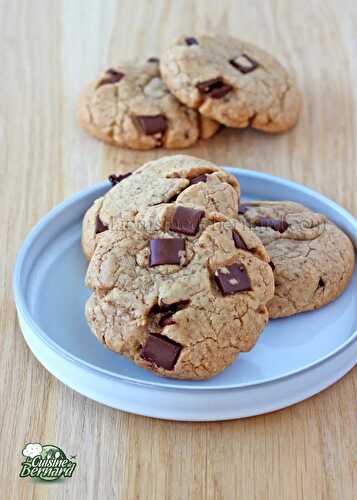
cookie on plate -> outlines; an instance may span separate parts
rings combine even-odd
[[[133,63],[127,63],[109,69],[82,91],[79,101],[78,112],[78,119],[81,126],[91,134],[105,142],[118,146],[136,149],[150,149],[159,147],[170,148],[184,148],[193,145],[201,138],[210,138],[218,129],[220,124],[210,119],[202,116],[196,111],[188,108],[177,100],[169,91],[161,78],[158,59],[152,58],[143,64]]]
[[[243,128],[249,126],[267,132],[283,132],[294,126],[297,121],[301,104],[300,93],[291,75],[273,56],[252,44],[229,36],[214,36],[205,35],[194,37],[181,37],[162,56],[160,65],[162,76],[169,89],[181,102],[194,109],[198,109],[200,113],[208,118],[213,119],[229,127]]]
[[[181,203],[166,203],[148,208],[124,219],[113,228],[103,233],[88,267],[86,284],[94,291],[86,304],[86,316],[91,330],[108,348],[129,358],[141,367],[163,376],[182,379],[206,379],[215,375],[233,362],[241,351],[250,351],[268,320],[267,302],[274,296],[273,273],[268,263],[269,259],[260,241],[249,228],[233,219],[227,219],[220,213],[192,207],[181,200]]]
[[[113,186],[105,196],[96,200],[86,213],[83,221],[82,236],[82,245],[85,256],[90,259],[93,253],[97,242],[106,230],[115,227],[116,222],[126,217],[133,217],[138,211],[142,211],[151,206],[169,202],[204,209],[209,213],[214,212],[220,212],[228,217],[236,218],[238,209],[240,189],[237,179],[212,163],[208,161],[185,155],[175,155],[146,163],[132,174],[115,176],[110,177]]]
[[[323,215],[314,212],[300,204],[287,201],[272,202],[266,201],[257,201],[241,205],[239,212],[241,221],[248,225],[262,241],[270,257],[275,279],[275,296],[268,305],[270,317],[275,318],[293,315],[297,313],[316,309],[332,301],[340,295],[346,287],[352,275],[355,262],[355,254],[353,245],[349,238],[334,224]]]

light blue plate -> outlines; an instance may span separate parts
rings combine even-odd
[[[50,212],[29,234],[18,255],[14,275],[14,291],[20,321],[25,338],[38,359],[61,380],[83,394],[114,407],[152,416],[189,420],[211,420],[251,415],[278,408],[303,399],[329,385],[349,370],[357,361],[357,271],[346,291],[333,303],[316,311],[270,322],[252,351],[241,355],[233,365],[211,380],[200,382],[180,381],[160,378],[139,368],[128,360],[104,348],[89,331],[84,315],[84,304],[90,293],[84,286],[86,264],[80,245],[81,221],[87,208],[110,187],[109,183],[103,183],[70,198]],[[298,184],[269,175],[238,169],[226,168],[239,178],[244,199],[289,200],[296,201],[326,215],[346,231],[357,246],[357,221],[342,208],[330,200]],[[226,406],[221,402],[221,411],[215,407],[213,396],[224,391],[235,391],[235,403],[226,398]],[[161,405],[153,405],[142,396],[136,398],[133,390],[139,386],[148,394],[153,391],[157,400],[159,390]],[[263,387],[267,395],[274,384],[282,384],[286,390],[280,389],[282,397],[274,396],[264,402],[260,393]],[[201,393],[202,408],[197,409],[193,398],[191,406],[187,404],[187,393]],[[172,404],[164,391],[176,391],[186,397],[180,407],[178,395]],[[249,389],[249,405],[241,395]],[[326,366],[331,366],[322,380],[321,370],[326,373]],[[301,391],[297,390],[297,377],[301,382]],[[116,383],[119,393],[113,391]]]

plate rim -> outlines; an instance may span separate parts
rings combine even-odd
[[[132,384],[167,390],[214,391],[223,391],[250,388],[285,380],[317,367],[326,362],[347,348],[357,340],[357,329],[339,346],[317,360],[287,373],[266,380],[216,386],[187,385],[186,381],[177,381],[167,384],[165,380],[158,377],[157,381],[138,380],[137,378],[110,371],[92,364],[80,358],[66,350],[49,337],[45,331],[40,327],[32,317],[25,296],[26,287],[22,287],[21,276],[27,253],[30,248],[45,227],[65,209],[90,195],[110,188],[110,184],[107,180],[80,191],[68,197],[45,214],[30,231],[21,245],[17,255],[13,275],[13,289],[17,310],[33,333],[49,347],[58,354],[75,364],[79,364],[88,370],[96,372],[109,378],[119,379]],[[283,185],[316,199],[329,206],[340,214],[347,221],[356,241],[352,242],[356,248],[357,234],[357,220],[345,209],[329,198],[299,183],[277,176],[268,173],[234,167],[222,166],[226,171],[238,177],[253,178],[261,180],[268,180],[279,185]]]

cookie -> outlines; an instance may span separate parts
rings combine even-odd
[[[196,37],[182,37],[162,55],[160,66],[163,79],[172,93],[183,103],[191,108],[198,109],[203,116],[217,121],[229,127],[245,128],[249,126],[267,132],[283,132],[294,126],[297,121],[301,103],[300,93],[292,77],[274,57],[252,44],[229,36],[212,36],[205,35]]]
[[[196,111],[188,108],[177,100],[169,91],[161,78],[158,59],[152,58],[143,64],[127,63],[109,69],[84,89],[80,96],[78,110],[78,119],[81,126],[91,134],[103,141],[116,146],[137,149],[150,149],[160,147],[171,149],[188,147],[194,144],[201,138],[210,138],[218,129],[220,124],[210,119],[202,116]]]
[[[183,379],[207,379],[220,372],[234,361],[240,352],[251,350],[268,320],[267,302],[274,296],[273,274],[268,262],[268,257],[259,239],[245,226],[216,212],[209,213],[182,202],[153,206],[121,220],[116,227],[103,233],[88,267],[86,283],[93,291],[86,305],[86,317],[92,331],[108,348],[133,360],[137,365],[162,376]]]
[[[127,217],[133,217],[139,210],[143,211],[148,207],[172,201],[177,204],[204,209],[207,213],[219,212],[227,216],[236,218],[238,208],[240,188],[236,178],[210,162],[185,155],[176,155],[149,162],[128,176],[111,176],[110,180],[114,185],[105,196],[95,201],[85,215],[83,223],[82,236],[82,245],[85,256],[90,259],[93,254],[97,242],[106,230],[114,227],[117,220]]]
[[[242,205],[239,210],[241,221],[248,225],[262,241],[270,257],[275,279],[275,296],[268,305],[270,317],[275,318],[288,316],[305,311],[313,310],[331,302],[341,294],[346,287],[353,273],[355,261],[355,255],[354,248],[349,238],[334,224],[323,215],[316,213],[297,203],[285,201],[278,202],[259,201]]]

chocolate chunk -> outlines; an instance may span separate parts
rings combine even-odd
[[[222,78],[215,78],[213,79],[212,79],[197,83],[196,86],[201,93],[208,94],[213,90],[216,88],[218,88],[224,84]]]
[[[242,238],[240,236],[236,231],[233,231],[232,234],[235,245],[237,249],[248,250],[248,249]]]
[[[274,265],[273,261],[270,260],[269,263],[269,265],[274,272],[275,269],[275,263]]]
[[[121,79],[124,75],[124,73],[118,71],[112,68],[109,68],[106,72],[106,74],[110,75],[114,77],[118,77],[120,75]]]
[[[230,60],[230,64],[241,72],[245,74],[250,72],[254,70],[258,67],[258,63],[247,55],[243,54],[238,57]]]
[[[318,287],[325,287],[325,283],[323,279],[320,277],[318,284]]]
[[[111,68],[106,71],[107,76],[109,77],[104,78],[100,81],[98,86],[101,86],[107,84],[111,84],[119,82],[125,75],[125,74],[114,69]]]
[[[287,222],[283,219],[274,219],[266,217],[260,217],[255,221],[255,225],[261,227],[269,227],[278,232],[283,233],[286,231],[289,226]]]
[[[108,230],[108,226],[105,225],[101,220],[98,214],[97,213],[96,222],[96,234],[98,234],[103,232],[107,230]]]
[[[161,309],[159,305],[157,304],[156,304],[151,308],[150,313],[157,314],[159,314],[161,311]]]
[[[167,127],[167,121],[165,115],[157,115],[155,116],[139,116],[137,117],[139,121],[141,127],[146,135],[162,134],[166,131]]]
[[[113,186],[119,183],[123,180],[133,174],[131,173],[133,172],[129,172],[125,174],[119,174],[117,175],[113,174],[108,177],[109,182],[113,185],[111,186]]]
[[[204,215],[204,211],[186,207],[178,206],[176,210],[169,229],[174,232],[189,235],[194,235],[198,232],[199,226],[201,220]]]
[[[202,182],[206,183],[207,181],[207,176],[206,174],[202,174],[198,176],[188,180],[190,181],[188,186],[186,187],[190,187],[192,185]],[[167,199],[167,203],[170,203],[176,201],[177,197],[183,192],[181,190],[181,192],[174,194],[168,201]]]
[[[218,88],[214,89],[210,92],[209,96],[214,99],[218,99],[223,97],[230,92],[233,88],[231,85],[225,84]]]
[[[169,338],[158,334],[150,333],[139,355],[145,360],[155,364],[156,365],[167,370],[173,370],[179,356],[182,346]]]
[[[175,303],[167,304],[165,302],[161,301],[161,307],[165,307],[172,311],[173,310],[177,311],[182,309],[187,306],[190,302],[190,300],[182,300],[180,301]]]
[[[171,325],[176,324],[175,320],[174,322],[173,315],[169,313],[163,316],[162,317],[159,322],[159,325],[163,327]]]
[[[241,215],[245,214],[248,211],[249,207],[245,205],[240,205],[240,206],[238,210],[238,214]]]
[[[177,312],[185,308],[190,302],[189,300],[183,300],[178,302],[169,304],[162,302],[160,304],[155,304],[152,308],[150,312],[156,315],[161,315],[159,322],[159,326],[163,326],[162,327],[174,324],[176,323],[172,316]]]
[[[190,178],[190,182],[189,186],[202,182],[206,183],[207,181],[207,176],[206,174],[202,174],[198,176],[191,179]]]
[[[234,88],[230,85],[225,83],[221,77],[217,77],[219,78],[212,79],[202,82],[197,83],[196,86],[201,93],[209,96],[213,98],[220,98],[224,96]]]
[[[180,192],[175,194],[167,200],[167,203],[171,203],[175,201],[176,201],[176,200],[181,193]]]
[[[242,263],[237,263],[230,266],[225,267],[217,270],[214,276],[215,280],[223,295],[227,295],[232,294],[239,292],[251,290],[251,283],[245,267]]]
[[[147,62],[152,63],[159,63],[159,58],[155,57],[151,57],[147,59]]]
[[[180,264],[180,254],[185,251],[185,240],[182,238],[167,238],[163,239],[156,239],[150,240],[150,267],[167,264]]]
[[[194,45],[198,45],[198,42],[196,38],[192,37],[186,37],[185,39],[186,45],[190,46]]]

